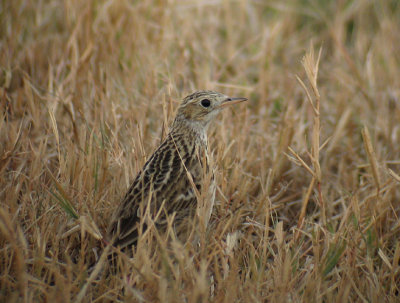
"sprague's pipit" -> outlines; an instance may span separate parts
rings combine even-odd
[[[203,225],[207,226],[214,202],[215,192],[215,185],[213,175],[207,187],[203,189],[205,172],[209,172],[207,129],[210,123],[224,107],[248,100],[244,98],[231,98],[223,94],[211,91],[198,91],[184,98],[178,109],[175,119],[166,138],[145,164],[143,169],[139,172],[113,216],[108,229],[108,237],[114,245],[123,248],[131,245],[135,245],[138,239],[140,223],[145,231],[148,221],[144,218],[149,215],[157,228],[161,230],[167,228],[167,216],[173,216],[174,223],[178,223],[197,214]],[[206,191],[208,195],[201,207],[198,200],[199,194]]]

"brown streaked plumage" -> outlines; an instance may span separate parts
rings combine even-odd
[[[108,229],[108,236],[115,246],[125,247],[136,244],[138,236],[139,225],[144,213],[149,213],[157,228],[162,229],[166,227],[166,214],[175,215],[174,219],[175,223],[194,215],[199,208],[196,191],[201,192],[205,173],[208,169],[207,136],[207,129],[210,123],[224,106],[237,103],[247,100],[243,98],[230,98],[220,93],[209,91],[198,91],[184,98],[178,109],[176,117],[166,138],[146,163],[133,182],[113,216]],[[205,217],[203,223],[207,225],[214,202],[215,188],[211,183],[208,189],[209,194],[207,205],[198,214]],[[144,221],[142,226],[146,228]]]

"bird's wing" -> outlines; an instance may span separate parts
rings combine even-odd
[[[177,218],[184,216],[189,207],[195,203],[196,197],[193,187],[187,175],[188,172],[197,175],[201,167],[195,153],[197,153],[195,145],[187,142],[180,142],[185,140],[179,136],[173,137],[169,136],[159,147],[145,164],[142,171],[138,174],[125,196],[122,202],[114,214],[113,218],[108,231],[109,238],[113,241],[114,245],[124,247],[133,244],[137,242],[140,219],[143,214],[148,211],[153,219],[157,216],[156,226],[165,225],[166,214],[177,213]],[[200,182],[199,178],[192,178],[195,186],[200,189]],[[150,205],[149,210],[145,205]]]

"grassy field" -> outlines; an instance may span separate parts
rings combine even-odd
[[[315,0],[279,1],[156,1],[0,0],[0,302],[398,302],[400,291],[400,6],[399,1]],[[110,217],[132,180],[163,137],[182,97],[200,88],[214,90],[233,96],[247,97],[249,102],[225,111],[211,130],[210,137],[218,184],[217,201],[208,230],[196,230],[200,245],[159,238],[154,230],[140,242],[133,260],[119,253],[120,268],[112,275],[101,273],[106,264],[102,238]],[[87,268],[100,258],[93,272]]]

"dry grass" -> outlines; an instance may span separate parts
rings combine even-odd
[[[171,302],[395,302],[400,291],[400,58],[400,6],[397,1],[315,1],[309,0],[287,1],[53,1],[2,0],[0,4],[0,295],[1,302],[106,302],[110,301]],[[121,268],[111,276],[95,275],[106,263],[101,259],[91,276],[87,268],[102,252],[101,238],[111,214],[132,179],[163,136],[180,98],[195,89],[211,89],[251,99],[247,105],[224,112],[211,134],[219,188],[211,228],[204,232],[199,231],[200,247],[153,237],[142,240],[132,261],[120,254]]]

